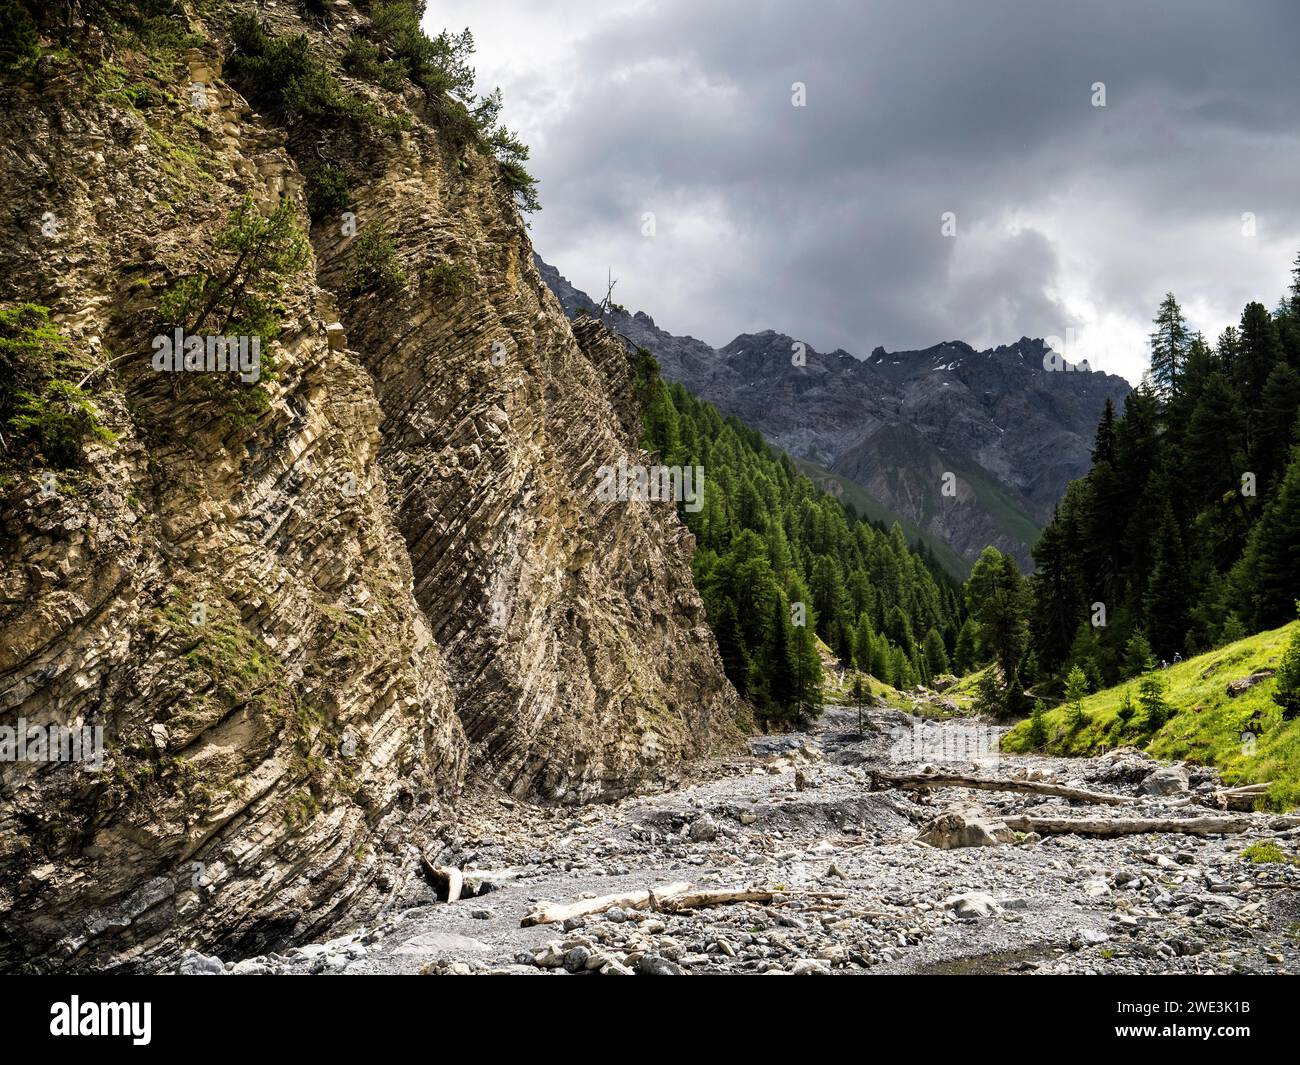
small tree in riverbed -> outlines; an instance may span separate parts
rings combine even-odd
[[[855,676],[852,690],[852,694],[857,710],[857,732],[862,733],[863,723],[862,713],[865,696],[861,674],[860,673]]]
[[[1006,713],[1006,699],[995,664],[991,664],[978,678],[972,709],[978,714],[998,718],[1004,717]]]

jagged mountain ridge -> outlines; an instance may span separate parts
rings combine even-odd
[[[272,949],[324,932],[341,918],[423,897],[421,858],[455,842],[455,804],[469,773],[516,794],[566,802],[606,799],[671,785],[685,760],[732,742],[749,715],[726,679],[690,575],[691,538],[670,506],[598,501],[596,467],[645,461],[626,347],[597,322],[572,327],[535,270],[527,234],[493,160],[447,138],[433,105],[411,84],[398,93],[341,73],[340,52],[367,21],[362,6],[334,3],[323,23],[283,4],[262,13],[269,34],[305,42],[351,93],[407,128],[355,142],[347,123],[297,116],[288,124],[258,111],[221,75],[236,5],[207,4],[184,27],[197,44],[116,47],[99,29],[73,26],[67,50],[51,48],[29,81],[0,83],[6,240],[0,251],[0,303],[40,302],[71,349],[103,369],[87,393],[116,439],[90,442],[81,469],[52,471],[5,464],[0,499],[0,724],[103,726],[104,765],[26,761],[0,766],[0,970],[156,969],[190,946],[235,955]],[[174,282],[215,257],[216,236],[245,194],[266,214],[287,196],[310,243],[306,263],[286,277],[266,409],[237,419],[189,375],[158,374],[149,363],[160,298]],[[385,225],[406,282],[389,295],[350,285],[356,247],[333,218],[311,225],[304,204],[305,171],[324,155],[342,156],[359,174],[350,205],[361,227]],[[430,267],[459,263],[459,291],[429,285]],[[196,111],[192,85],[212,89]]]
[[[1031,546],[1069,482],[1087,472],[1093,435],[1107,397],[1118,404],[1131,388],[1122,378],[1098,372],[1049,372],[1043,368],[1046,344],[1029,338],[982,352],[956,340],[918,351],[888,352],[878,346],[865,360],[839,349],[825,354],[802,344],[803,366],[791,364],[797,339],[772,330],[739,336],[718,350],[699,339],[668,334],[648,314],[615,308],[603,320],[634,343],[650,350],[667,376],[762,432],[772,444],[855,482],[886,507],[971,561],[989,543],[1013,555],[1025,570],[1032,568]],[[539,258],[539,270],[572,318],[597,303]],[[944,473],[955,473],[955,497],[941,493]]]

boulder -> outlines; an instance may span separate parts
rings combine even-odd
[[[952,911],[957,918],[963,920],[980,920],[1003,913],[1002,905],[992,896],[982,892],[968,892],[948,897],[943,903],[943,909]]]
[[[1111,938],[1109,934],[1101,930],[1083,927],[1075,929],[1071,934],[1070,943],[1071,948],[1077,950],[1087,946],[1096,946],[1108,942]]]
[[[176,971],[178,975],[225,975],[225,967],[220,958],[213,956],[207,956],[195,950],[187,950],[181,958]]]
[[[1189,789],[1189,779],[1186,770],[1181,766],[1165,766],[1152,771],[1142,782],[1139,788],[1140,793],[1147,795],[1166,796],[1186,793]]]
[[[718,827],[711,817],[706,814],[692,823],[689,832],[689,837],[692,842],[711,842],[717,839],[718,833]]]
[[[932,820],[922,827],[918,840],[938,849],[949,849],[961,847],[990,846],[1013,842],[1015,838],[1014,832],[1001,821],[957,812],[948,812]]]
[[[1232,681],[1227,685],[1226,693],[1230,698],[1234,698],[1274,675],[1275,671],[1271,669],[1258,670],[1247,677]]]

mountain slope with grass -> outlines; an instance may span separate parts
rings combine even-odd
[[[1229,695],[1230,685],[1279,668],[1288,645],[1300,634],[1300,621],[1280,628],[1262,632],[1147,675],[1164,684],[1163,698],[1167,706],[1167,720],[1155,727],[1143,702],[1138,678],[1091,694],[1081,699],[1082,721],[1074,722],[1070,706],[1063,704],[1042,714],[1043,731],[1036,736],[1033,718],[1021,722],[1003,738],[1003,751],[1023,753],[1042,748],[1052,754],[1085,756],[1122,746],[1138,746],[1157,757],[1217,766],[1229,784],[1271,783],[1266,805],[1279,810],[1300,804],[1300,719],[1286,720],[1275,698],[1279,679],[1270,673],[1236,695]]]

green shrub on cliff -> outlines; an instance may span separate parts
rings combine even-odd
[[[309,175],[306,182],[306,196],[309,215],[315,221],[332,216],[336,217],[351,207],[355,176],[348,168],[330,163],[321,166]]]
[[[0,380],[7,384],[0,392],[0,438],[4,459],[67,469],[80,465],[85,444],[92,439],[111,441],[115,436],[103,426],[100,413],[78,382],[85,368],[74,356],[65,339],[50,320],[47,307],[26,303],[0,309]]]
[[[31,67],[40,54],[38,33],[36,23],[24,5],[13,0],[0,0],[0,72],[21,74]]]
[[[352,249],[352,260],[343,285],[347,292],[354,295],[366,291],[371,291],[383,294],[392,294],[404,288],[407,282],[407,276],[396,256],[396,247],[386,227],[381,223],[370,223],[357,238]]]
[[[283,121],[291,122],[301,117],[334,121],[345,121],[391,133],[406,128],[409,123],[403,118],[382,115],[368,100],[347,90],[336,76],[312,53],[306,36],[278,37],[267,34],[255,16],[240,13],[231,21],[230,32],[235,48],[225,62],[224,75],[257,106]]]
[[[176,281],[161,300],[160,313],[164,325],[183,328],[186,333],[259,336],[265,345],[278,334],[284,291],[289,280],[309,262],[308,242],[299,228],[293,203],[285,198],[269,216],[262,215],[249,196],[244,197],[213,241],[213,255],[205,261],[205,267]]]

